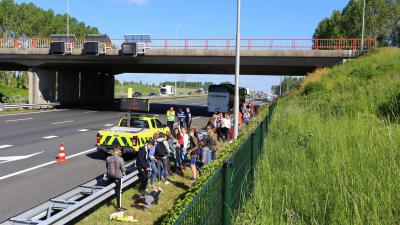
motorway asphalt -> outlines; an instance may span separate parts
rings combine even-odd
[[[104,173],[105,171],[104,154],[95,150],[96,134],[98,130],[112,126],[124,114],[120,112],[77,109],[63,109],[50,111],[5,115],[0,115],[0,223],[7,219],[61,194]],[[154,103],[151,107],[160,111],[171,105],[178,107],[190,107],[195,109],[193,114],[200,114],[206,111],[206,99],[195,99],[191,100],[173,100],[161,103]],[[58,153],[60,141],[64,141],[66,154],[69,159],[67,163],[58,163],[54,160]],[[204,126],[208,118],[197,115],[194,119],[194,124]],[[165,115],[151,112],[153,116],[159,117],[165,123]]]

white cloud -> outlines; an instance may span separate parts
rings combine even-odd
[[[138,6],[144,6],[148,5],[149,1],[150,0],[113,0],[114,2],[118,2],[125,3],[134,4]]]

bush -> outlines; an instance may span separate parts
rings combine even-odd
[[[381,118],[390,122],[399,123],[400,121],[400,91],[397,92],[399,93],[392,95],[394,96],[389,97],[387,101],[378,106],[378,113]]]
[[[322,83],[318,81],[313,81],[315,82],[310,82],[305,85],[304,88],[303,94],[306,95],[307,95],[318,92],[322,92],[324,89],[324,87]]]
[[[362,79],[367,80],[371,79],[373,76],[373,72],[374,70],[372,68],[364,66],[359,66],[361,67],[356,68],[351,71],[349,75],[355,77]]]

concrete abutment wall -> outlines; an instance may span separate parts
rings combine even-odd
[[[56,94],[55,90],[56,86],[56,71],[36,69],[33,69],[28,71],[29,87],[29,104],[42,104],[51,103],[55,102],[56,98]]]
[[[98,73],[67,70],[60,71],[36,69],[31,69],[29,72],[29,104],[42,104],[59,102],[61,106],[100,106],[111,105],[114,100],[114,85],[115,77],[112,75],[107,75]]]

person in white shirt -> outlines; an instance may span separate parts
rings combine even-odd
[[[226,113],[224,118],[222,119],[221,126],[221,130],[223,138],[225,142],[228,141],[229,141],[229,130],[231,126],[231,122],[230,117],[228,113]]]

